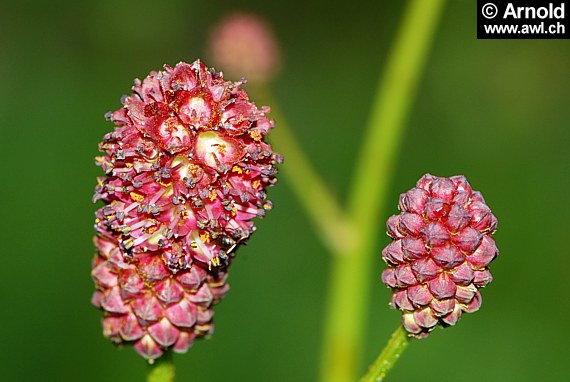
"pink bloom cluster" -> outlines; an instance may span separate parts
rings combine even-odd
[[[399,208],[401,213],[388,219],[388,235],[394,239],[382,252],[383,260],[390,266],[382,274],[382,281],[393,290],[391,306],[403,312],[403,325],[410,334],[419,338],[426,337],[433,328],[439,324],[443,326],[455,325],[462,314],[477,311],[482,303],[479,289],[493,281],[488,265],[499,253],[491,235],[496,231],[497,221],[479,192],[473,190],[463,175],[446,178],[437,177],[427,174],[422,177],[414,188],[400,196]]]
[[[222,75],[198,60],[191,64],[181,62],[174,67],[165,66],[165,71],[153,72],[143,81],[135,80],[132,95],[123,97],[123,107],[107,116],[115,125],[114,131],[105,135],[99,149],[105,154],[96,161],[107,174],[99,179],[93,201],[101,200],[106,204],[96,212],[96,236],[94,240],[97,252],[93,261],[92,275],[97,289],[92,298],[93,304],[104,311],[103,334],[117,344],[131,343],[142,356],[150,360],[160,357],[167,348],[184,353],[196,338],[212,333],[212,305],[220,300],[229,288],[226,282],[228,267],[237,247],[244,243],[256,229],[251,219],[263,216],[272,205],[266,198],[265,189],[276,182],[276,164],[282,160],[263,139],[274,123],[266,115],[268,107],[258,109],[241,87],[242,82],[225,81]]]
[[[220,21],[212,31],[210,41],[210,54],[214,62],[224,68],[228,73],[244,75],[257,83],[271,80],[279,70],[281,66],[281,54],[279,45],[271,27],[268,23],[257,15],[238,12],[229,15]]]

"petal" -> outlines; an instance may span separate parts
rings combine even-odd
[[[117,285],[117,274],[111,272],[108,262],[105,262],[100,264],[93,269],[91,274],[97,286],[104,288],[111,288]]]
[[[190,294],[188,297],[190,301],[195,303],[206,307],[211,305],[213,299],[213,295],[208,285],[207,284],[203,284],[198,291],[194,294]]]
[[[409,299],[415,307],[424,306],[428,305],[432,301],[433,297],[426,285],[422,284],[423,285],[418,285],[412,286],[407,289],[407,294]]]
[[[416,188],[420,188],[424,190],[429,192],[430,190],[431,183],[436,179],[436,177],[430,174],[426,174],[420,178],[416,184]]]
[[[403,311],[411,311],[414,309],[413,305],[409,299],[407,293],[408,292],[404,289],[394,292],[391,301],[392,306],[397,309]]]
[[[435,247],[430,251],[430,255],[436,263],[444,269],[450,269],[464,262],[465,258],[464,256],[455,246],[448,243],[447,245]]]
[[[431,193],[432,197],[441,199],[447,202],[451,202],[455,192],[456,188],[455,184],[450,179],[441,177],[436,177],[432,182],[429,189],[430,193]]]
[[[134,344],[134,347],[137,352],[147,360],[153,360],[162,356],[163,352],[162,348],[155,342],[149,334],[146,334]]]
[[[458,191],[456,195],[454,197],[452,203],[453,203],[462,207],[462,208],[466,208],[470,201],[471,193],[469,193],[462,191]]]
[[[492,282],[493,278],[489,270],[485,269],[486,270],[476,270],[474,273],[474,284],[478,287],[480,288],[485,286]]]
[[[108,259],[112,250],[116,248],[116,244],[111,241],[110,241],[98,236],[93,237],[94,245],[95,245],[99,252],[104,258]]]
[[[400,215],[400,220],[398,230],[404,234],[415,236],[419,235],[421,230],[423,229],[425,225],[423,220],[421,216],[416,214],[408,213],[404,213]]]
[[[176,352],[179,353],[184,353],[189,349],[192,344],[194,340],[195,336],[194,332],[191,332],[181,331],[179,336],[178,339],[174,345],[172,349]]]
[[[436,316],[439,317],[446,315],[450,313],[454,310],[456,303],[454,302],[456,302],[454,298],[450,298],[448,299],[439,300],[437,299],[433,299],[430,304],[430,307]]]
[[[387,233],[391,238],[396,239],[400,239],[404,237],[404,235],[400,232],[399,228],[400,222],[400,215],[393,215],[388,219],[387,224]]]
[[[405,259],[411,261],[419,259],[423,257],[427,254],[427,250],[425,244],[422,239],[418,238],[414,238],[410,236],[404,237],[401,241],[401,245],[404,256]]]
[[[184,291],[177,281],[171,278],[168,278],[157,284],[155,287],[154,286],[156,297],[167,305],[180,301],[184,295]]]
[[[457,290],[456,293],[455,298],[459,303],[466,304],[470,302],[473,298],[476,292],[477,292],[477,288],[472,284],[471,284],[467,286],[457,286]]]
[[[461,309],[459,305],[460,304],[456,304],[453,310],[453,311],[446,315],[441,318],[441,321],[450,326],[452,326],[456,324],[460,318],[461,316]]]
[[[168,347],[174,344],[177,340],[180,332],[177,328],[173,326],[167,318],[163,318],[162,320],[148,327],[148,331],[149,333],[157,343],[164,347]]]
[[[456,233],[462,230],[469,225],[471,221],[471,217],[470,213],[459,204],[453,204],[453,205],[445,221],[445,225],[452,233]]]
[[[122,338],[127,341],[132,341],[137,340],[142,337],[145,333],[142,327],[141,327],[137,318],[132,312],[128,314],[121,317],[119,332]]]
[[[431,258],[425,258],[413,262],[411,266],[412,271],[416,277],[418,281],[422,283],[432,279],[436,277],[442,270]]]
[[[471,227],[467,227],[456,235],[452,237],[453,243],[460,249],[468,254],[472,254],[479,245],[481,241],[483,236],[480,232],[475,229]]]
[[[102,321],[103,331],[103,335],[108,338],[115,342],[120,342],[121,340],[119,333],[120,317],[114,316],[105,316]]]
[[[209,167],[220,170],[232,168],[230,166],[241,160],[244,154],[242,146],[238,140],[213,131],[207,131],[199,134],[196,140],[195,147],[195,154],[197,159],[202,163]]]
[[[483,269],[488,266],[493,259],[498,255],[498,250],[496,246],[495,242],[492,238],[487,235],[484,235],[479,246],[477,248],[472,254],[467,257],[467,261],[472,265],[474,269]]]
[[[194,331],[197,336],[206,336],[211,335],[214,331],[214,327],[213,323],[206,323],[208,324],[199,325],[195,325],[194,327]]]
[[[472,283],[474,278],[474,273],[469,263],[466,261],[448,272],[450,276],[452,281],[457,284],[466,286]]]
[[[107,311],[112,313],[116,313],[123,314],[129,312],[130,310],[129,306],[125,304],[122,298],[118,287],[113,288],[108,290],[104,292],[103,298],[101,300],[101,307]]]
[[[179,272],[175,277],[178,282],[182,285],[185,290],[189,292],[193,292],[197,291],[200,286],[206,278],[207,274],[205,270],[198,266],[192,266],[190,270],[183,272]]]
[[[225,294],[229,291],[230,287],[227,283],[223,285],[218,287],[211,287],[211,291],[212,291],[214,303],[218,303],[223,298]]]
[[[450,204],[445,201],[446,200],[435,198],[429,198],[425,205],[425,213],[426,217],[430,220],[436,220],[441,219],[447,216],[451,208]]]
[[[474,296],[472,300],[467,304],[462,307],[462,310],[467,313],[471,313],[476,311],[480,308],[482,301],[482,299],[479,291],[477,291]]]
[[[175,92],[175,100],[173,105],[179,118],[186,124],[191,126],[197,129],[201,129],[213,127],[220,121],[219,106],[214,100],[209,91],[199,88],[190,91],[182,90]]]
[[[180,302],[165,309],[165,315],[171,323],[179,327],[183,327],[188,328],[192,327],[196,322],[197,312],[196,306],[190,302],[186,299],[182,299]]]
[[[397,284],[396,278],[395,275],[395,269],[393,268],[386,268],[382,273],[382,280],[384,284],[391,288],[395,288]]]
[[[403,257],[404,253],[402,249],[402,240],[397,240],[392,242],[383,250],[382,255],[383,259],[388,263],[394,265],[405,263]]]
[[[166,71],[163,76],[161,80],[164,89],[172,90],[175,89],[191,90],[196,87],[198,83],[195,72],[190,64],[183,62],[179,62],[174,68],[166,67]]]
[[[197,325],[202,325],[211,322],[213,317],[214,313],[213,309],[204,308],[199,306],[197,308]]]
[[[424,190],[420,188],[414,188],[400,196],[400,200],[399,207],[402,212],[408,212],[416,214],[422,214],[423,212],[425,203],[428,196],[428,193]]]
[[[92,305],[96,306],[97,308],[101,308],[101,300],[103,299],[104,295],[102,291],[96,290],[93,294],[91,300]]]
[[[395,270],[395,275],[397,282],[397,287],[404,287],[417,284],[418,282],[413,273],[409,264],[405,264],[398,266]]]
[[[421,232],[424,238],[426,245],[432,248],[438,246],[444,245],[448,241],[450,240],[450,236],[447,230],[441,223],[437,222],[430,222]]]
[[[449,178],[454,184],[457,192],[464,192],[471,195],[472,189],[470,185],[465,176],[461,175],[456,175],[458,176],[453,176]]]
[[[423,328],[432,328],[438,323],[438,319],[434,315],[431,308],[427,307],[421,310],[413,312],[415,322]]]
[[[162,308],[159,302],[155,297],[150,294],[147,294],[135,300],[132,304],[133,310],[136,315],[141,319],[148,322],[152,322],[157,321],[162,318],[163,315]]]
[[[483,200],[479,201],[473,199],[468,208],[472,216],[471,226],[481,232],[493,232],[496,228],[497,222],[489,207],[485,203]]]
[[[402,315],[402,323],[405,329],[410,333],[416,334],[421,333],[422,329],[415,320],[413,313],[406,313]]]
[[[144,285],[143,281],[138,274],[134,268],[124,269],[120,274],[118,280],[121,290],[121,294],[124,298],[128,300],[139,296],[143,293],[144,289]]]
[[[144,279],[149,283],[162,280],[169,276],[170,273],[160,256],[154,255],[150,255],[152,256],[147,256],[140,259],[140,263],[138,268],[139,272]]]
[[[449,298],[454,296],[456,291],[456,286],[451,279],[446,273],[442,273],[433,279],[428,282],[429,289],[435,298],[440,299],[444,299]]]

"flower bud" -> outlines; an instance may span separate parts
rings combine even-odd
[[[221,67],[231,75],[242,75],[253,81],[260,82],[268,82],[277,74],[281,66],[281,54],[277,40],[269,24],[256,15],[244,13],[233,13],[222,20],[215,26],[210,38],[210,52],[213,62]]]
[[[401,213],[388,218],[388,235],[394,240],[382,251],[382,258],[389,266],[382,274],[382,281],[393,290],[390,306],[401,311],[403,325],[412,337],[425,338],[437,325],[446,326],[455,325],[463,313],[469,313],[478,310],[481,304],[480,289],[493,281],[488,266],[498,254],[498,250],[491,236],[496,230],[497,220],[478,192],[472,190],[464,176],[441,178],[427,174],[420,179],[415,188],[401,195],[399,205]]]

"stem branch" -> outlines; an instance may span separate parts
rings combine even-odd
[[[355,234],[346,213],[332,193],[326,182],[322,179],[305,154],[280,111],[277,102],[272,99],[269,87],[256,87],[251,90],[262,100],[271,106],[270,116],[277,121],[277,127],[270,132],[270,137],[277,151],[284,156],[285,164],[282,171],[283,176],[287,181],[293,192],[307,213],[323,243],[334,253],[344,250],[349,242]]]
[[[444,0],[414,0],[409,2],[393,48],[388,57],[387,65],[378,85],[376,96],[373,102],[371,115],[357,163],[356,175],[349,194],[349,215],[358,228],[360,239],[351,239],[352,248],[343,255],[333,257],[330,291],[327,312],[321,374],[321,382],[351,382],[357,379],[369,301],[369,292],[372,274],[372,261],[379,232],[383,231],[378,222],[383,213],[383,204],[392,176],[406,120],[410,110],[443,7]]]

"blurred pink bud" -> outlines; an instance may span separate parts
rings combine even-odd
[[[266,82],[272,79],[278,72],[281,66],[281,52],[276,38],[269,24],[264,20],[256,15],[245,13],[233,13],[221,20],[214,28],[211,34],[209,47],[212,61],[226,72],[230,77],[244,76],[250,80],[258,82]]]

